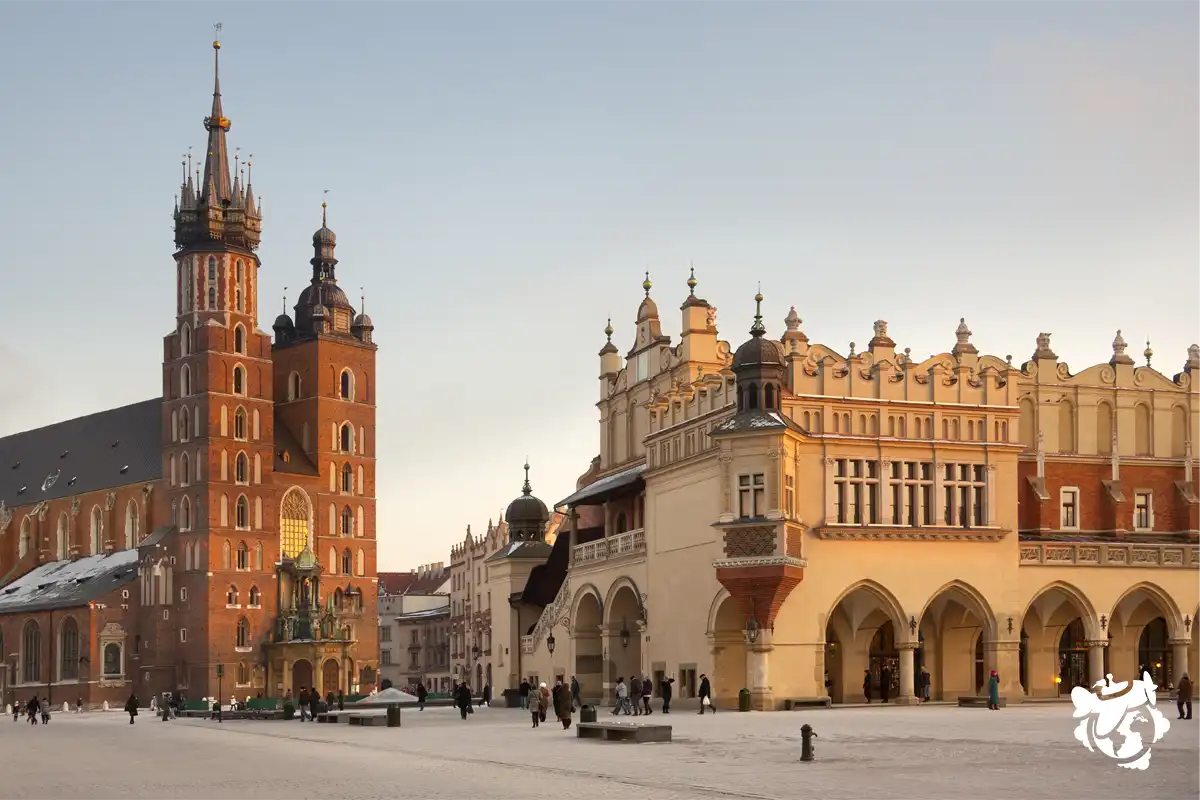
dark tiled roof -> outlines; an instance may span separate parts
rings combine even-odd
[[[739,413],[718,425],[713,430],[710,435],[718,435],[724,433],[736,433],[775,429],[785,429],[802,430],[780,412],[759,409],[755,409]]]
[[[101,412],[0,438],[0,499],[11,508],[120,486],[160,480],[162,472],[161,432],[162,426],[162,399],[154,399]]]
[[[449,577],[448,569],[424,574],[420,574],[416,572],[385,572],[377,573],[378,583],[381,594],[394,595],[424,595],[433,593],[445,583]]]
[[[274,463],[274,472],[311,476],[319,476],[319,471],[305,453],[297,439],[278,414],[274,414],[274,442],[275,446]],[[284,460],[283,455],[286,451],[289,460]]]
[[[24,613],[53,609],[83,606],[134,580],[137,576],[138,550],[128,549],[105,555],[91,556],[72,561],[58,561],[44,564],[0,590],[0,614],[19,612]]]
[[[511,558],[535,558],[543,561],[551,554],[551,546],[543,541],[516,541],[504,546],[487,558],[486,562],[498,561]]]

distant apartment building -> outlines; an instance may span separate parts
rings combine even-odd
[[[421,681],[430,692],[448,692],[451,686],[450,657],[450,617],[449,572],[442,562],[420,566],[412,572],[384,573],[379,578],[380,593],[379,606],[380,676],[399,687],[414,686]]]

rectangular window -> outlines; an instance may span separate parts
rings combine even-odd
[[[795,493],[794,478],[791,474],[785,477],[785,508],[788,520],[794,518]]]
[[[1153,529],[1152,493],[1147,491],[1140,491],[1135,492],[1134,515],[1134,529],[1140,531],[1149,531]]]
[[[960,527],[983,527],[986,523],[985,501],[986,487],[986,465],[946,464],[943,475],[944,507],[943,524],[947,526]]]
[[[1079,490],[1075,487],[1067,487],[1060,490],[1060,528],[1065,529],[1079,529]]]
[[[740,475],[738,479],[738,514],[739,518],[746,518],[752,516],[752,500],[751,475]]]
[[[392,651],[390,650],[384,649],[380,651],[380,661],[381,665],[391,665],[392,661]]]
[[[390,626],[379,626],[379,635],[380,641],[385,642],[391,642],[391,630]]]
[[[862,525],[880,523],[878,505],[880,486],[880,472],[878,462],[840,459],[835,462],[836,466],[834,480],[836,518],[838,523]]]

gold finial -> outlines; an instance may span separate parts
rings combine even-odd
[[[695,278],[694,273],[694,264],[690,264],[690,275],[687,283],[690,292],[690,296],[695,296],[695,288],[698,282]]]
[[[642,285],[646,295],[648,297],[652,287],[652,283],[650,279],[649,271],[647,270],[645,274],[645,279]]]
[[[764,299],[761,292],[761,282],[758,282],[758,289],[755,297],[756,303],[760,304]]]
[[[246,165],[247,184],[251,179],[251,173],[253,154],[251,153],[248,158]]]
[[[1151,367],[1151,360],[1154,354],[1150,344],[1149,338],[1147,338],[1146,343],[1146,348],[1143,354],[1146,360],[1147,367]]]
[[[222,29],[222,23],[219,22],[214,24],[214,40],[212,45],[214,50],[218,50],[221,48],[221,44],[219,40],[219,36]]]
[[[611,317],[609,317],[604,331],[606,335],[608,343],[611,343],[611,338],[614,330],[611,324]]]
[[[326,215],[327,203],[323,200],[321,205],[322,209],[322,227],[326,227]],[[328,189],[323,190],[323,195],[327,196],[329,191]]]

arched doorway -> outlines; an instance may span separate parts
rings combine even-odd
[[[1059,695],[1069,694],[1075,686],[1089,687],[1089,656],[1085,641],[1082,619],[1076,618],[1070,622],[1061,635],[1059,645]]]
[[[483,685],[483,676],[482,665],[477,663],[475,667],[475,679],[474,686],[472,686],[472,690],[476,692],[481,692]]]
[[[1069,693],[1074,685],[1089,685],[1089,664],[1086,644],[1092,625],[1098,628],[1097,617],[1085,596],[1072,585],[1054,582],[1035,595],[1024,613],[1022,623],[1023,663],[1019,672],[1024,676],[1025,695],[1033,697],[1052,697]]]
[[[899,653],[895,640],[895,631],[893,623],[889,620],[875,630],[868,653],[870,676],[874,688],[873,697],[882,697],[884,688],[883,678],[888,677],[887,697],[894,699],[898,695],[900,682]]]
[[[1172,648],[1169,643],[1169,634],[1166,620],[1162,617],[1156,617],[1143,628],[1139,641],[1138,650],[1139,672],[1149,672],[1156,685],[1165,687],[1173,684],[1174,669]]]
[[[914,658],[914,680],[919,681],[922,667],[928,670],[931,699],[952,700],[966,696],[977,696],[984,691],[986,668],[985,641],[992,636],[993,613],[979,592],[967,584],[955,580],[934,594],[922,612],[918,629],[920,645],[919,658]]]
[[[292,690],[294,695],[297,695],[301,689],[313,686],[313,670],[312,665],[309,661],[301,659],[296,661],[293,665],[292,672]]]
[[[600,633],[602,622],[601,602],[593,591],[588,590],[578,599],[571,629],[575,655],[575,675],[580,684],[581,698],[586,702],[607,701],[604,697],[604,683],[607,679],[604,672],[603,657],[603,644]]]
[[[711,636],[714,653],[714,660],[712,680],[713,700],[719,707],[736,707],[740,689],[750,688],[747,684],[747,650],[744,631],[747,621],[738,602],[732,596],[727,596],[721,602],[713,619]]]
[[[485,676],[486,684],[490,686],[492,683],[492,667],[491,663],[487,663],[485,671]]]
[[[898,604],[890,592],[874,582],[864,582],[850,588],[837,602],[827,617],[826,632],[826,670],[829,683],[828,691],[833,703],[864,703],[863,679],[869,674],[873,698],[879,698],[879,681],[884,665],[889,668],[890,697],[896,697],[900,681],[897,636],[902,617]]]
[[[338,663],[335,659],[327,659],[322,666],[322,695],[327,696],[331,693],[336,694],[339,688],[340,678],[340,669]]]
[[[634,589],[627,584],[621,586],[611,598],[606,611],[609,639],[607,643],[608,653],[615,679],[624,678],[627,683],[633,678],[645,678],[641,661],[641,635],[638,624],[641,614],[639,601]]]

